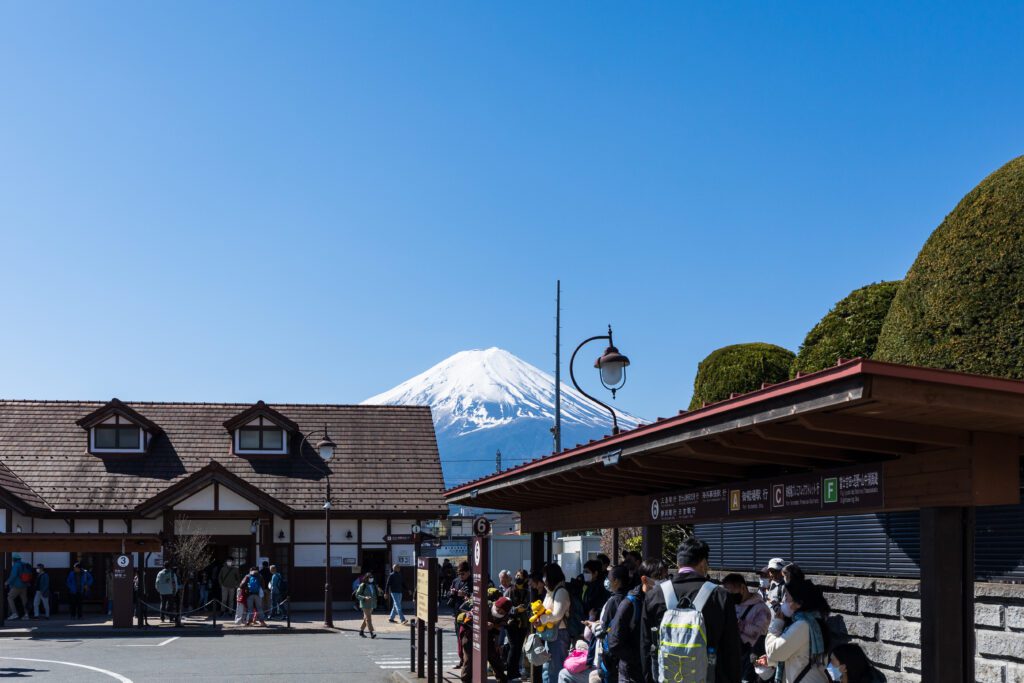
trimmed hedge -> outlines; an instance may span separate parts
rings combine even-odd
[[[881,360],[1020,379],[1024,377],[1024,156],[1014,159],[989,176],[963,198],[928,239],[908,273],[893,302],[882,329],[875,357]]]
[[[699,363],[694,385],[693,397],[690,404],[690,410],[701,408],[702,402],[711,403],[726,399],[733,393],[744,393],[762,388],[762,383],[777,383],[789,379],[789,369],[795,357],[790,350],[767,343],[746,343],[723,347],[714,351]]]
[[[834,366],[839,358],[871,358],[875,352],[883,322],[900,285],[900,281],[886,281],[871,284],[855,290],[837,303],[809,332],[800,348],[790,371],[790,377],[795,377],[797,372],[808,373]]]

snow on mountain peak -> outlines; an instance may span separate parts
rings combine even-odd
[[[554,378],[504,349],[492,347],[458,352],[422,373],[385,392],[365,400],[363,404],[412,405],[428,405],[432,407],[436,429],[465,434],[507,425],[520,418],[554,420]],[[594,428],[610,427],[611,419],[607,412],[562,382],[562,411],[563,429],[574,424]],[[617,410],[620,427],[633,428],[641,422],[633,416]]]

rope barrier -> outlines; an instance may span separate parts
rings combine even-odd
[[[205,604],[191,610],[180,612],[182,617],[196,613],[204,610],[209,611],[210,605],[219,605],[223,611],[234,612],[237,610],[237,602],[235,607],[230,607],[225,603],[217,599],[211,599]],[[175,611],[164,611],[161,606],[151,604],[143,600],[137,601],[158,614],[174,617],[178,616],[179,612]],[[267,614],[279,611],[284,611],[280,608],[290,603],[290,598],[286,598],[278,602],[276,606],[272,606],[270,610],[266,612]],[[265,611],[261,607],[257,610],[262,613]]]

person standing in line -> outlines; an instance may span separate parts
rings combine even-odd
[[[785,579],[783,574],[783,570],[788,563],[782,558],[777,557],[771,559],[766,567],[762,568],[762,572],[768,575],[769,581],[768,587],[765,591],[766,602],[769,608],[774,612],[782,603],[784,599],[785,589]]]
[[[221,589],[221,600],[223,604],[223,612],[230,613],[236,604],[237,595],[236,590],[239,584],[241,578],[239,568],[235,566],[232,558],[227,558],[218,573],[217,579]]]
[[[271,578],[269,586],[271,597],[271,611],[268,618],[279,618],[283,617],[282,601],[283,599],[283,578],[276,565],[270,565]]]
[[[50,578],[43,564],[39,563],[37,567],[36,590],[33,605],[34,616],[37,620],[40,616],[40,605],[42,604],[45,610],[45,619],[50,619],[50,608],[49,604],[50,594]]]
[[[179,580],[172,565],[165,565],[160,571],[155,578],[155,587],[160,597],[160,619],[161,623],[169,620],[174,622],[174,616],[177,611],[177,606],[175,603],[175,598],[180,588]]]
[[[88,594],[91,590],[94,580],[90,572],[82,567],[80,562],[74,562],[73,569],[67,576],[66,583],[69,595],[69,600],[70,614],[71,618],[82,618],[83,614],[82,609],[82,603],[84,596]]]
[[[372,573],[367,572],[362,578],[355,592],[359,608],[362,611],[363,617],[359,632],[360,637],[365,637],[365,631],[369,630],[371,639],[376,638],[376,634],[372,621],[372,613],[377,608],[378,592],[378,588],[376,587]]]
[[[509,680],[520,678],[520,669],[524,642],[529,630],[529,608],[530,604],[527,573],[523,568],[517,572],[513,584],[504,592],[504,596],[510,600],[510,610],[508,620],[505,627],[508,649],[505,660],[505,671]]]
[[[742,651],[742,681],[752,683],[760,678],[754,670],[754,661],[765,653],[764,641],[772,618],[772,613],[758,594],[751,593],[743,576],[737,573],[726,575],[722,581],[723,587],[736,597],[738,602],[735,607],[740,635]]]
[[[267,625],[263,617],[262,607],[265,594],[265,588],[260,574],[256,567],[251,567],[249,574],[241,580],[244,587],[246,596],[245,619],[246,625],[254,625],[258,622],[261,627]]]
[[[209,592],[210,584],[209,577],[206,571],[200,572],[198,577],[199,595],[199,605],[196,606],[204,610],[209,600]]]
[[[851,643],[836,646],[832,651],[830,659],[831,664],[841,677],[835,680],[840,683],[885,683],[885,678],[878,670],[874,668],[863,651],[858,645]]]
[[[547,592],[542,603],[548,613],[541,616],[539,621],[546,627],[555,629],[555,638],[547,642],[550,659],[543,666],[543,683],[556,683],[569,651],[570,638],[566,621],[571,609],[571,596],[565,584],[565,574],[557,563],[548,563],[543,569],[543,580]]]
[[[19,553],[13,553],[12,558],[12,568],[5,585],[9,586],[8,603],[10,607],[10,620],[16,620],[30,615],[28,591],[32,578],[32,569],[30,565],[22,561]],[[20,598],[23,608],[23,612],[18,611],[16,600]]]
[[[677,552],[678,570],[675,576],[647,591],[645,595],[641,629],[642,660],[647,681],[656,680],[660,674],[656,670],[662,618],[667,611],[666,594],[671,590],[674,594],[673,600],[678,606],[685,598],[692,604],[708,581],[710,548],[707,543],[695,537],[689,537],[681,543]],[[741,671],[741,646],[733,598],[722,586],[714,586],[701,611],[705,625],[708,654],[714,654],[715,662],[713,683],[739,683]]]
[[[783,602],[769,627],[765,642],[766,654],[756,662],[763,667],[775,665],[782,670],[776,674],[776,680],[785,683],[828,683],[829,677],[826,672],[825,666],[828,649],[828,631],[824,616],[830,610],[820,588],[807,579],[787,585]]]
[[[402,624],[406,624],[407,620],[404,616],[402,609],[402,604],[405,594],[404,578],[401,573],[400,569],[400,565],[396,564],[392,567],[392,572],[388,577],[385,586],[385,592],[390,598],[392,603],[391,610],[388,621],[395,624],[396,615]]]
[[[266,589],[264,594],[263,603],[263,613],[268,614],[271,610],[271,597],[269,587],[270,587],[271,573],[269,562],[270,561],[264,560],[259,571],[263,586]]]

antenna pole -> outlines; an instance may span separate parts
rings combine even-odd
[[[496,472],[500,473],[502,470],[502,455],[500,449],[496,451]]]
[[[555,422],[553,430],[554,442],[554,452],[558,454],[562,450],[561,427],[561,374],[560,351],[560,280],[556,280],[556,323],[555,346]]]

